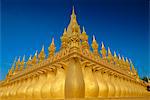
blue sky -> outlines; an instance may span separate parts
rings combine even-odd
[[[60,44],[60,36],[62,35],[64,28],[68,26],[70,18],[72,7],[74,4],[78,22],[81,28],[84,26],[86,31],[89,36],[89,42],[91,45],[92,35],[94,34],[98,43],[100,45],[103,40],[106,48],[109,46],[112,52],[115,51],[122,56],[130,58],[133,62],[140,76],[150,76],[150,54],[149,52],[150,42],[149,40],[150,36],[148,24],[148,0],[87,0],[29,0],[2,0],[1,5],[1,25],[0,58],[0,80],[4,79],[15,57],[26,55],[26,61],[31,53],[33,56],[36,50],[40,51],[44,43],[45,48],[45,52],[48,53],[47,49],[53,37],[55,38],[56,49],[59,50]]]

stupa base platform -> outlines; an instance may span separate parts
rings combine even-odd
[[[142,97],[115,97],[101,98],[78,98],[64,99],[42,99],[44,98],[40,99],[32,99],[34,98],[30,99],[18,98],[0,98],[0,100],[150,100],[150,96],[146,96]]]

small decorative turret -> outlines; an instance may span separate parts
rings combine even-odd
[[[130,58],[131,71],[131,73],[134,77],[136,75],[134,66]]]
[[[106,58],[107,52],[103,43],[102,41],[101,51],[100,51],[102,55],[102,58]]]
[[[118,58],[115,51],[114,52],[114,56],[113,57],[115,64],[115,65],[119,66],[119,63]]]
[[[121,62],[122,60],[122,65],[124,69],[127,69],[125,64],[125,60],[123,56],[122,55]]]
[[[84,26],[83,27],[83,28],[81,36],[81,40],[84,41],[88,41],[88,35],[86,33]]]
[[[20,63],[20,57],[19,55],[18,61],[16,63],[15,73],[17,73],[19,71]]]
[[[114,52],[114,58],[117,58],[118,60],[118,58],[115,51]]]
[[[139,76],[137,70],[135,68],[135,76],[136,80],[139,80]]]
[[[52,58],[50,57],[54,56],[56,48],[54,42],[54,38],[52,38],[52,40],[51,44],[48,49],[49,50],[49,54],[48,58]]]
[[[108,56],[107,57],[109,62],[112,63],[113,63],[113,57],[109,47],[108,48]]]
[[[12,68],[8,71],[7,77],[11,77],[13,73]]]
[[[96,40],[94,34],[93,36],[93,40],[92,45],[93,53],[97,55],[98,55],[98,44]]]
[[[31,62],[31,64],[32,66],[36,64],[37,64],[38,61],[37,56],[37,49],[35,53],[35,54]]]
[[[16,56],[15,59],[12,65],[10,70],[9,71],[8,76],[12,76],[15,69],[14,67],[15,67],[16,60]]]
[[[122,68],[123,68],[123,63],[121,62],[123,62],[121,58],[120,54],[118,54],[118,59],[119,67]]]
[[[67,48],[68,43],[67,45],[68,42],[68,38],[66,28],[64,30],[63,36],[61,38],[61,49],[63,49]]]
[[[31,66],[32,64],[31,59],[32,61],[32,56],[31,54],[27,62],[26,63],[26,68],[32,67]]]
[[[123,56],[122,57],[122,61],[125,62],[125,60]]]
[[[9,71],[9,76],[13,75],[14,67],[13,65]]]
[[[25,55],[24,54],[22,61],[20,63],[20,70],[21,72],[24,68],[25,61],[24,63],[25,59]]]
[[[39,62],[42,62],[45,58],[44,46],[43,44],[42,49],[38,56],[39,60]]]
[[[127,58],[126,56],[126,60],[125,64],[126,62],[126,66],[128,70],[129,72],[130,70],[130,64],[128,59]]]
[[[88,40],[88,36],[85,31],[84,26],[83,29],[81,36],[82,44],[83,49],[89,49],[90,48],[89,45]]]
[[[135,68],[130,58],[131,70],[131,75],[133,75],[133,77],[137,80],[139,80],[139,76],[136,69]]]
[[[119,53],[118,56],[119,60],[121,60],[121,57]]]

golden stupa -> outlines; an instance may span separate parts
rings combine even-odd
[[[14,62],[6,77],[6,79],[0,82],[0,100],[50,100],[61,99],[59,100],[68,99],[74,100],[79,99],[94,100],[102,98],[118,98],[117,100],[122,98],[137,97],[149,97],[149,94],[146,88],[147,84],[140,80],[137,72],[132,62],[126,58],[122,57],[116,55],[116,53],[112,54],[109,47],[107,51],[102,41],[101,48],[101,52],[98,51],[98,43],[93,35],[93,40],[91,45],[93,50],[90,50],[90,46],[88,42],[88,36],[84,28],[81,33],[80,27],[77,22],[75,12],[73,8],[70,22],[66,30],[66,27],[61,38],[61,46],[59,51],[55,53],[55,49],[54,37],[48,49],[49,53],[47,59],[44,50],[44,45],[39,55],[37,51],[33,57],[30,56],[27,62],[25,62],[25,55],[21,61],[20,56],[17,61]]]

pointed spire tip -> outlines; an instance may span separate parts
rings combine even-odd
[[[114,57],[117,57],[115,50],[114,52]]]
[[[33,59],[32,58],[32,55],[30,54],[29,60]]]
[[[67,29],[65,27],[64,30],[63,35],[67,34]]]
[[[16,66],[15,65],[16,62],[17,58],[16,56],[13,62],[12,66]]]
[[[35,56],[37,56],[37,52],[38,52],[36,49]]]
[[[18,61],[19,63],[20,59],[21,55],[20,57],[19,55]]]
[[[102,48],[105,48],[103,41],[102,41],[101,45],[102,43]]]
[[[75,10],[73,5],[72,10],[72,15],[75,15]]]
[[[52,39],[52,43],[54,43],[54,36]]]
[[[44,43],[42,46],[42,51],[44,51]]]
[[[25,55],[24,55],[22,60],[24,61],[25,59]]]
[[[129,61],[132,65],[132,61],[129,57]]]
[[[126,62],[129,62],[128,58],[126,56]]]
[[[93,36],[93,41],[96,41],[94,34]]]
[[[125,61],[124,56],[122,56],[122,60]]]
[[[85,29],[83,25],[83,32],[85,32]]]
[[[65,27],[64,30],[65,33],[67,31]]]
[[[112,54],[111,53],[110,48],[108,46],[108,53]]]
[[[121,58],[121,57],[119,53],[118,56],[120,60]]]

